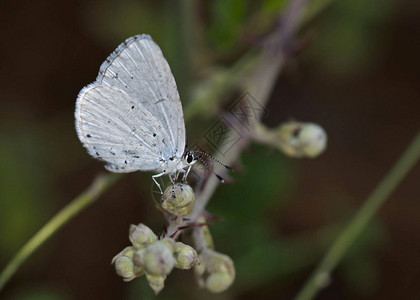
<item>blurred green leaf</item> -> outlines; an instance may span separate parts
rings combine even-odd
[[[289,1],[283,0],[264,0],[262,6],[262,12],[268,16],[274,16],[272,15],[278,16],[280,11],[284,8],[285,4]]]
[[[153,291],[148,284],[147,279],[146,281],[145,275],[141,277],[136,279],[129,283],[128,295],[126,298],[129,300],[135,300],[140,299],[144,300],[155,299],[156,297]]]
[[[222,51],[232,46],[237,40],[241,25],[243,22],[246,15],[246,9],[250,1],[238,0],[227,0],[223,1],[213,1],[211,8],[212,18],[210,30],[210,36],[217,49]]]
[[[216,249],[226,252],[234,259],[237,270],[239,287],[253,281],[255,277],[266,278],[281,269],[284,264],[277,263],[283,259],[279,255],[282,250],[273,235],[270,225],[270,212],[282,204],[281,195],[288,189],[290,181],[294,180],[292,168],[287,159],[278,153],[259,145],[253,145],[249,152],[245,152],[241,157],[244,169],[235,174],[235,184],[228,187],[221,186],[209,205],[209,211],[216,216],[221,217],[221,221],[216,222],[210,228],[215,239]]]
[[[253,145],[248,151],[242,154],[241,159],[243,165],[243,169],[232,174],[236,183],[227,187],[221,186],[214,197],[214,201],[210,201],[210,208],[214,213],[219,214],[233,222],[241,222],[245,220],[251,221],[260,218],[267,218],[262,213],[271,207],[276,206],[281,203],[281,196],[290,181],[293,180],[293,171],[289,160],[277,152],[260,145]],[[226,199],[222,202],[216,199]]]

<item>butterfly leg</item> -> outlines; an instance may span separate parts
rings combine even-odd
[[[156,178],[160,177],[165,174],[167,173],[163,172],[152,176],[152,178],[155,183],[158,187],[160,191],[162,198],[163,196],[163,192],[160,185],[157,181]]]
[[[188,171],[183,170],[184,172],[184,174],[182,180],[184,182],[186,182],[187,177],[190,171],[192,166],[189,166],[187,170]]]
[[[176,198],[175,193],[175,183],[178,178],[178,172],[174,172],[176,173],[169,174],[170,179],[172,183],[172,197],[175,198]]]

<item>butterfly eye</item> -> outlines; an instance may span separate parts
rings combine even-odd
[[[188,154],[187,157],[187,163],[190,164],[193,160],[193,156],[190,154]]]

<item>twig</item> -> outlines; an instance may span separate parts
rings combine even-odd
[[[307,0],[295,0],[290,2],[289,6],[284,13],[282,20],[277,30],[265,41],[260,58],[253,72],[248,78],[243,87],[244,91],[246,91],[254,97],[261,107],[265,107],[277,78],[284,65],[284,63],[288,56],[293,36],[297,28],[306,5]],[[196,192],[196,203],[191,218],[193,222],[197,220],[204,211],[207,204],[214,193],[219,183],[215,176],[211,176],[207,180],[203,188]],[[230,149],[221,149],[221,153],[227,153],[224,159],[227,165],[232,165],[238,159],[241,152],[246,148],[249,143],[249,136],[244,135],[244,137]],[[205,238],[201,232],[202,228],[197,227],[193,229],[193,237],[195,245],[201,245],[206,242],[198,239]],[[261,117],[246,120],[252,129],[254,123],[258,122]],[[236,133],[230,132],[227,141],[235,138]],[[227,145],[224,147],[231,147]]]
[[[264,46],[258,63],[253,72],[244,85],[244,90],[251,94],[259,103],[263,108],[267,102],[275,82],[283,66],[289,52],[289,46],[306,5],[307,0],[296,0],[290,2],[289,6],[284,13],[282,21],[279,27],[272,36],[268,37]],[[194,221],[201,215],[219,183],[220,182],[212,175],[208,180],[203,188],[200,192],[196,192],[196,203],[191,218]],[[240,141],[231,149],[221,149],[221,153],[228,153],[224,158],[227,165],[231,165],[237,160],[241,152],[249,143],[249,138],[245,137]],[[252,122],[257,122],[259,118],[250,120],[252,128]],[[229,133],[231,136],[226,139],[228,140],[233,137],[235,133]]]
[[[311,299],[324,287],[328,284],[330,278],[330,274],[342,259],[347,251],[353,244],[363,231],[384,202],[400,183],[404,177],[416,164],[420,157],[420,131],[393,167],[373,191],[348,225],[339,235],[300,292],[295,299],[300,300],[304,300]]]

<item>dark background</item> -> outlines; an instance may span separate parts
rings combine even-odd
[[[217,296],[221,299],[270,299],[274,297],[289,299],[297,293],[343,224],[348,221],[398,158],[420,128],[420,42],[420,5],[418,1],[344,1],[334,2],[303,28],[298,35],[308,44],[299,56],[289,61],[278,80],[267,109],[268,115],[264,122],[273,127],[291,118],[318,123],[326,129],[329,138],[327,151],[315,160],[289,158],[273,149],[254,144],[241,157],[242,169],[234,175],[236,184],[221,186],[209,205],[209,211],[222,218],[211,229],[218,250],[233,258],[238,278],[228,292]],[[192,89],[205,79],[231,66],[247,49],[258,46],[257,40],[275,23],[275,14],[283,10],[285,1],[197,1],[193,6],[191,1],[43,1],[0,1],[0,8],[0,264],[1,268],[31,236],[60,209],[86,188],[97,174],[104,171],[102,164],[89,157],[75,135],[73,114],[76,96],[81,88],[94,80],[102,62],[125,38],[138,33],[150,33],[161,47],[170,64],[178,84],[184,107],[194,100]],[[127,231],[130,224],[144,223],[160,233],[165,221],[154,208],[150,196],[151,174],[127,174],[93,205],[81,213],[36,252],[22,267],[0,295],[5,299],[148,299],[152,295],[143,277],[126,284],[116,275],[110,263],[112,257],[128,245]],[[319,299],[413,299],[420,296],[420,207],[418,181],[420,169],[417,165],[392,195],[335,272],[330,286],[319,295]],[[197,288],[192,272],[175,271],[168,278],[160,298],[207,299],[216,297]],[[198,139],[218,115],[210,115],[206,118],[192,118],[186,125],[189,139]]]

